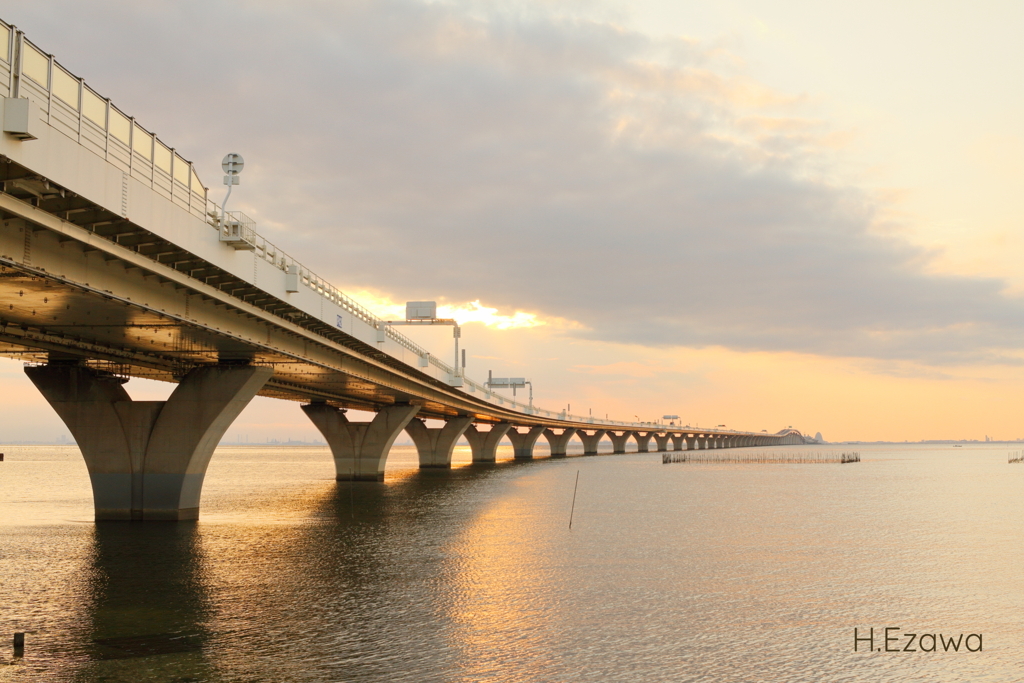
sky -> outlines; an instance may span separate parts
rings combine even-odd
[[[216,201],[221,200],[219,161],[226,152],[242,153],[247,165],[231,204],[256,219],[258,231],[383,317],[401,315],[406,300],[437,300],[445,312],[463,320],[469,374],[530,377],[537,405],[623,419],[679,414],[688,424],[774,431],[790,426],[832,440],[1013,439],[1024,436],[1016,398],[1024,375],[1024,140],[1018,127],[1024,113],[1024,6],[1017,2],[887,2],[829,3],[780,0],[583,2],[550,0],[496,2],[395,0],[341,2],[102,1],[11,3],[2,14],[63,65],[194,162]],[[64,428],[11,361],[1,362],[0,433],[11,439],[50,439]],[[227,438],[315,438],[298,406],[260,398],[236,421]],[[451,348],[450,332],[417,330],[416,340],[443,357]],[[132,379],[127,390],[139,399],[166,396],[172,386]]]

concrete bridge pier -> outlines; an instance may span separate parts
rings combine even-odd
[[[471,425],[465,430],[464,435],[470,444],[472,452],[472,462],[477,463],[496,463],[496,450],[501,440],[513,426],[509,423],[502,422],[493,425],[489,431],[483,432],[479,431],[476,425]]]
[[[598,447],[600,442],[606,433],[606,430],[596,430],[594,434],[589,434],[584,430],[578,430],[577,435],[583,443],[584,447],[584,455],[598,455]]]
[[[455,444],[471,424],[472,418],[467,416],[454,418],[447,421],[444,427],[434,428],[428,428],[422,419],[413,417],[405,427],[405,431],[409,434],[417,448],[420,468],[451,468],[452,456]]]
[[[668,445],[671,435],[667,434],[659,435],[654,433],[653,437],[657,445],[658,452],[667,452],[669,449]]]
[[[673,445],[673,451],[681,451],[685,450],[686,442],[685,435],[679,434],[672,434],[671,438]]]
[[[623,454],[626,452],[625,448],[628,441],[632,436],[633,432],[624,432],[617,434],[611,430],[606,433],[611,440],[613,445],[613,454]]]
[[[576,433],[575,429],[569,428],[563,430],[561,434],[555,434],[552,429],[545,429],[543,433],[549,443],[550,449],[550,456],[554,458],[567,456],[567,446],[572,437]]]
[[[654,435],[654,432],[634,432],[634,436],[638,446],[637,451],[639,453],[649,453],[649,445],[651,440]]]
[[[513,445],[515,459],[533,459],[533,449],[538,439],[545,429],[543,426],[536,426],[531,428],[526,432],[519,432],[517,426],[510,429],[507,434]]]
[[[684,436],[688,451],[695,450],[699,449],[696,436]]]
[[[180,521],[197,519],[205,473],[214,450],[230,424],[271,377],[273,368],[236,365],[196,367],[181,380],[167,401],[132,401],[118,378],[72,362],[25,368],[27,375],[68,427],[84,456],[92,484],[96,520]]]
[[[381,409],[371,422],[356,423],[348,421],[344,411],[325,403],[318,402],[301,406],[303,410],[322,434],[330,447],[335,461],[337,481],[383,481],[386,460],[393,443],[419,410],[419,406],[404,404],[395,404]]]

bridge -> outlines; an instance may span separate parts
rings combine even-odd
[[[234,419],[256,394],[297,402],[331,447],[338,480],[382,480],[389,449],[404,430],[417,446],[420,467],[450,467],[455,442],[465,436],[475,462],[494,462],[499,441],[510,439],[516,459],[530,459],[541,435],[549,442],[551,457],[565,457],[572,436],[581,439],[586,455],[597,455],[599,442],[608,438],[617,454],[633,439],[639,452],[677,450],[804,443],[801,433],[790,428],[776,434],[609,420],[537,408],[512,399],[464,375],[458,363],[446,364],[255,232],[255,224],[241,212],[226,212],[212,201],[192,163],[10,25],[0,21],[0,94],[3,122],[0,149],[0,355],[24,360],[25,372],[69,428],[85,458],[93,488],[96,519],[184,520],[197,518],[204,475],[215,448]],[[132,401],[122,385],[134,376],[178,383],[167,401]],[[370,422],[354,422],[345,417],[349,409],[376,413]],[[443,426],[427,426],[426,419],[443,421]]]

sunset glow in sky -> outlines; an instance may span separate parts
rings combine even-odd
[[[537,405],[623,419],[679,414],[685,422],[774,432],[789,425],[832,441],[1024,437],[1018,410],[1024,378],[1024,72],[1024,5],[1018,2],[829,3],[776,0],[582,2],[536,1],[199,2],[113,1],[13,3],[2,17],[195,163],[216,202],[222,200],[219,161],[227,151],[244,154],[247,169],[231,203],[257,220],[258,231],[383,317],[402,317],[406,300],[438,300],[441,314],[461,320],[470,376],[525,376],[533,380]],[[67,431],[12,361],[0,361],[1,438],[44,440]],[[259,399],[239,419],[227,437],[315,438],[316,432],[295,404]],[[451,352],[451,329],[409,331],[410,336],[443,358]],[[173,387],[133,380],[126,387],[137,399],[164,396]]]

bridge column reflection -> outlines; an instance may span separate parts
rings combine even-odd
[[[273,368],[235,365],[204,366],[193,369],[181,380],[167,401],[133,401],[122,386],[122,379],[72,362],[25,368],[27,375],[71,431],[85,459],[93,489],[96,520],[159,520],[174,521],[198,518],[202,486],[209,461],[222,435],[273,374]]]
[[[217,680],[217,665],[205,648],[212,638],[208,624],[212,607],[205,580],[202,542],[196,524],[177,525],[96,525],[95,530],[95,550],[91,578],[93,598],[87,611],[89,628],[86,645],[87,659],[78,664],[69,680],[81,683],[110,680],[125,680],[133,671],[149,680],[178,681]]]
[[[343,410],[323,402],[316,402],[311,404],[303,405],[302,409],[322,434],[330,447],[335,462],[337,481],[383,481],[385,464],[389,452],[398,435],[403,431],[419,410],[419,405],[397,404],[382,408],[370,423],[349,422]]]

